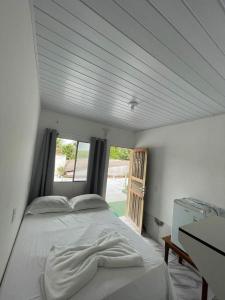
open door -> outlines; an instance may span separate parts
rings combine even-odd
[[[147,153],[148,155],[147,149],[141,148],[133,149],[131,154],[129,174],[128,194],[127,207],[127,216],[129,217],[139,233],[141,233],[142,229],[143,213],[144,206],[145,184],[146,180],[147,158]]]

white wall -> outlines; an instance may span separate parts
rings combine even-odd
[[[0,142],[1,146],[0,153],[0,280],[2,276],[20,224],[27,198],[36,133],[39,111],[39,105],[38,87],[34,47],[32,35],[32,29],[30,9],[28,0],[7,0],[5,1],[0,1],[0,85]],[[13,209],[15,214],[13,219]]]
[[[108,130],[107,138],[109,147],[111,145],[132,148],[135,144],[135,134],[131,131],[116,128],[108,126],[102,124],[63,114],[61,114],[47,110],[42,110],[40,116],[37,143],[36,149],[37,149],[35,157],[36,157],[36,163],[43,134],[45,128],[50,128],[57,129],[61,137],[70,139],[79,140],[85,142],[89,142],[91,136],[105,138],[104,128],[107,128]],[[61,183],[54,183],[53,194],[61,194],[69,197],[81,194],[85,192],[85,183],[79,182],[65,182]],[[104,189],[106,188],[106,184],[107,166],[106,167],[105,182]]]
[[[176,198],[191,196],[207,202],[213,203],[221,207],[225,207],[225,115],[221,115],[215,117],[207,118],[191,122],[144,131],[137,133],[137,146],[149,147],[150,151],[150,160],[148,168],[149,184],[146,202],[145,213],[145,223],[151,234],[155,237],[168,233],[172,223],[173,201]],[[154,216],[166,223],[162,228],[158,227],[154,221]]]

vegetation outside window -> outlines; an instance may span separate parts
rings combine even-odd
[[[57,138],[56,147],[55,167],[54,180],[56,182],[64,182],[83,181],[87,181],[87,174],[89,154],[90,144],[88,143],[71,140],[67,139]]]

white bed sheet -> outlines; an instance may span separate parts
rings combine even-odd
[[[93,280],[73,296],[71,300],[100,300],[104,299],[112,300],[116,299],[163,300],[173,300],[174,297],[169,277],[167,268],[162,259],[155,251],[153,247],[115,216],[108,210],[88,210],[88,211],[73,213],[51,213],[39,215],[27,215],[24,219],[1,286],[0,295],[0,300],[43,300],[40,285],[40,276],[44,269],[45,260],[52,245],[75,245],[84,244],[88,241],[92,242],[96,240],[99,234],[103,231],[116,231],[125,236],[129,239],[129,243],[143,256],[144,262],[144,267],[137,268],[107,269],[100,268]]]

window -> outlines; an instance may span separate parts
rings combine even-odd
[[[87,174],[89,154],[90,144],[88,143],[71,140],[67,139],[57,138],[56,145],[55,169],[54,176],[54,182],[64,182],[83,181],[87,181]]]

